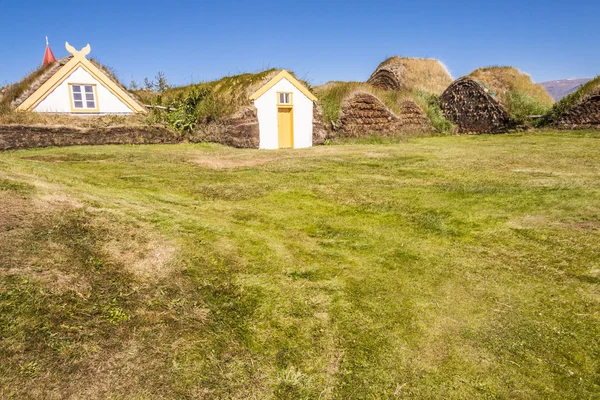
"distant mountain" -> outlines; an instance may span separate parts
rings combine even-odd
[[[592,79],[588,78],[577,79],[573,78],[569,79],[558,80],[540,83],[540,85],[544,87],[555,100],[558,101],[569,94],[575,91],[582,85],[586,83]]]

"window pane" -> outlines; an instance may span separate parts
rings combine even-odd
[[[95,107],[95,103],[92,101],[88,101],[86,102],[87,108],[94,109]]]
[[[91,86],[85,86],[85,92],[88,93],[93,93],[93,87]]]
[[[80,93],[74,93],[73,96],[74,100],[78,100],[81,101],[82,99],[82,94]]]
[[[75,92],[80,93],[81,91],[81,87],[77,85],[73,85],[72,88],[72,90],[75,94]]]
[[[291,104],[291,94],[289,93],[280,93],[279,96],[279,103],[282,104]]]
[[[83,102],[81,101],[75,101],[74,103],[74,107],[77,108],[83,108]]]
[[[94,99],[94,95],[92,94],[86,93],[86,100],[93,101]]]

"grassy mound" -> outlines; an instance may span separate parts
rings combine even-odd
[[[19,81],[4,88],[2,94],[0,94],[0,113],[6,113],[11,111],[11,103],[18,98],[30,88],[32,84],[42,77],[45,73],[51,69],[53,65],[48,65],[44,67],[39,67]]]
[[[331,82],[313,89],[319,101],[323,112],[324,122],[325,126],[337,125],[339,122],[344,101],[354,92],[364,92],[369,93],[375,96],[385,104],[391,111],[397,115],[401,113],[401,101],[407,99],[413,100],[416,103],[423,109],[431,121],[433,126],[440,132],[449,132],[453,127],[443,116],[439,106],[437,96],[431,94],[421,90],[405,91],[384,90],[373,86],[367,83],[357,82]]]
[[[164,106],[170,109],[166,112],[158,110],[153,112],[158,119],[163,119],[179,130],[191,130],[198,124],[220,121],[232,116],[244,108],[253,105],[248,97],[267,82],[281,70],[270,69],[257,73],[245,73],[237,75],[224,77],[218,80],[169,89],[162,94],[141,90],[134,92],[140,99],[148,104]],[[300,81],[308,87],[308,83]]]
[[[438,60],[434,59],[413,58],[393,56],[380,64],[367,82],[381,89],[391,90],[410,91],[418,90],[440,95],[452,82],[452,78],[445,65]]]
[[[493,66],[478,69],[469,74],[468,77],[479,82],[487,91],[503,105],[511,116],[518,121],[524,121],[528,115],[543,115],[551,108],[554,103],[553,99],[547,91],[541,86],[534,83],[529,75],[523,73],[516,68],[512,67],[508,67]]]
[[[248,97],[263,84],[275,75],[279,71],[275,69],[270,69],[256,73],[245,73],[231,76],[227,76],[217,80],[184,86],[170,88],[161,94],[144,90],[134,92],[142,99],[149,102],[155,102],[159,101],[165,104],[172,102],[179,101],[195,92],[205,90],[210,91],[213,95],[221,97],[233,104],[234,107],[241,107],[252,104]]]
[[[552,122],[556,121],[560,116],[565,114],[573,107],[578,104],[588,96],[594,94],[600,93],[600,76],[599,76],[583,85],[576,91],[563,98],[562,100],[554,104],[545,120]]]

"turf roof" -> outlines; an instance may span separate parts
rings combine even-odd
[[[386,69],[393,70],[401,82],[402,90],[421,90],[439,95],[451,84],[453,80],[446,66],[440,61],[436,59],[432,59],[405,57],[393,56],[382,62],[377,68],[373,75],[380,69]]]
[[[529,75],[522,72],[516,68],[508,66],[493,66],[476,69],[467,76],[477,81],[489,90],[493,96],[497,97],[500,102],[506,103],[509,93],[517,91],[528,95],[545,107],[551,107],[555,102],[546,89],[539,85],[534,83]]]
[[[73,56],[68,56],[48,65],[39,67],[19,81],[6,87],[2,96],[0,96],[0,112],[5,112],[16,108],[30,96],[42,85],[63,67]],[[92,58],[88,60],[98,68],[111,80],[122,88],[126,92],[130,93],[122,84],[110,69]],[[136,96],[130,96],[137,102],[139,102]]]
[[[590,95],[596,95],[600,94],[600,75],[583,85],[576,91],[568,95],[554,105],[548,116],[548,120],[554,120],[564,113],[569,111],[570,108],[578,104]]]

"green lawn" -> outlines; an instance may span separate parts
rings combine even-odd
[[[238,150],[212,145],[105,146],[40,149],[0,153],[0,398],[87,399],[241,399],[534,398],[579,399],[600,397],[600,132],[546,132],[530,134],[416,138],[404,143],[356,143],[283,151]]]

